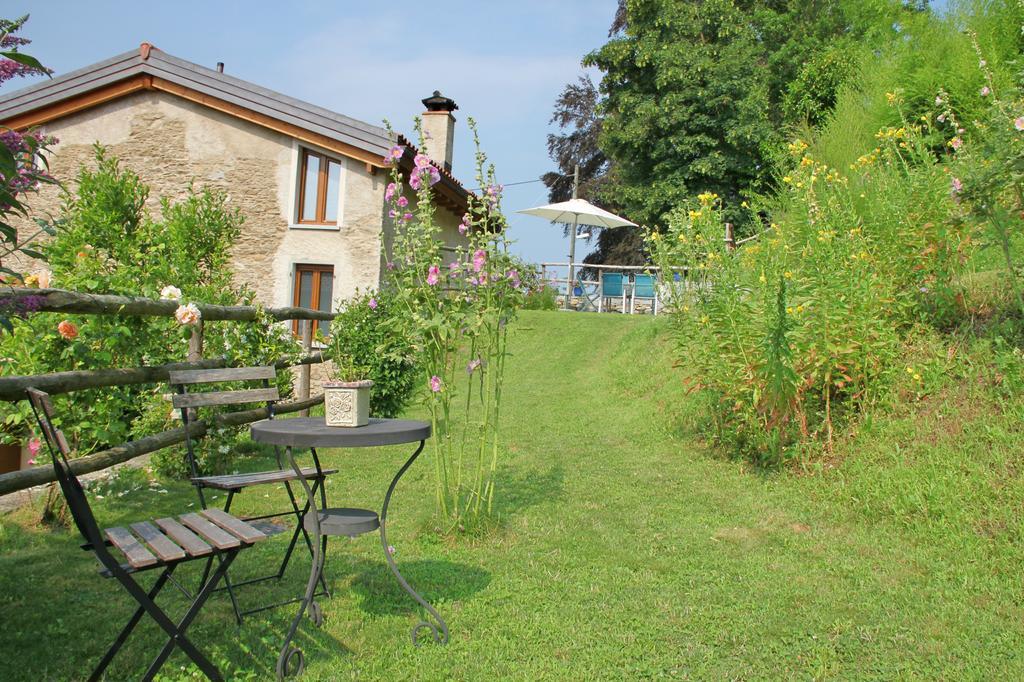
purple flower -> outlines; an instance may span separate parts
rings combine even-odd
[[[431,265],[428,270],[428,274],[426,279],[427,285],[433,286],[437,284],[439,280],[439,275],[440,271],[438,265]]]
[[[409,202],[408,198],[404,196],[400,196],[396,204],[400,207],[405,207],[407,206]]]
[[[431,186],[439,182],[441,178],[439,170],[433,166],[429,167],[430,178],[429,183]]]
[[[402,217],[404,221],[409,221],[413,219],[413,214],[408,212],[405,212]]]
[[[368,303],[368,307],[372,310],[376,310],[378,306],[376,299],[371,297],[371,298]]]
[[[386,268],[389,270],[394,270],[396,266],[394,262],[390,261],[386,262]]]
[[[449,278],[457,278],[459,274],[460,266],[458,262],[453,262],[449,264]]]
[[[399,159],[404,155],[405,149],[402,145],[393,145],[390,149],[385,157],[385,161],[390,163]]]
[[[414,159],[414,164],[416,168],[421,170],[426,168],[431,165],[431,161],[429,157],[423,154],[417,154]]]
[[[419,191],[422,185],[422,181],[419,173],[413,173],[410,179],[410,185],[414,191]]]
[[[396,191],[397,191],[397,187],[395,183],[391,181],[387,186],[385,194],[385,200],[390,201],[393,197]]]
[[[482,249],[478,249],[473,256],[473,267],[474,271],[479,273],[484,266],[486,262],[486,252]]]
[[[469,226],[465,223],[467,222],[463,222],[459,224],[458,229],[460,235],[466,235],[469,229]]]
[[[963,187],[961,180],[954,176],[951,179],[951,194],[955,196],[962,191]]]
[[[517,288],[520,286],[520,280],[519,275],[516,269],[512,269],[507,273],[507,277],[511,280],[514,287]]]
[[[392,210],[389,210],[388,216],[393,219],[397,217],[397,213],[394,209],[390,209]]]
[[[477,358],[470,361],[467,365],[467,373],[472,374],[477,369],[481,367],[483,363],[481,359]]]
[[[430,388],[432,392],[437,393],[442,390],[443,383],[440,377],[434,374],[430,379]]]

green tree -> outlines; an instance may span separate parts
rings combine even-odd
[[[919,3],[911,7],[890,0],[771,0],[749,1],[725,0],[623,0],[612,28],[621,28],[606,45],[586,56],[583,64],[601,69],[600,147],[615,171],[604,187],[604,201],[621,205],[634,220],[657,226],[672,207],[697,193],[711,191],[723,198],[726,219],[741,226],[751,218],[740,206],[745,196],[767,190],[772,183],[773,163],[788,126],[820,120],[853,67],[829,52],[838,40],[871,42],[898,29],[900,13],[920,10]],[[800,83],[810,91],[792,93],[793,83]]]

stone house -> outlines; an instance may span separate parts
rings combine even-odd
[[[223,187],[247,219],[232,255],[236,281],[252,288],[265,306],[303,305],[327,311],[359,289],[377,288],[384,272],[383,243],[393,231],[384,196],[390,175],[383,158],[392,143],[384,129],[272,91],[223,73],[223,65],[214,70],[183,60],[143,43],[140,48],[0,97],[0,125],[15,129],[35,128],[60,138],[51,161],[51,172],[61,180],[73,179],[80,165],[92,161],[92,144],[100,142],[151,187],[151,211],[159,211],[159,197],[181,197],[188,184]],[[424,102],[423,127],[429,134],[424,151],[440,170],[441,180],[434,188],[445,240],[452,247],[461,240],[457,227],[466,210],[469,193],[451,174],[455,102],[436,93]],[[44,187],[30,203],[35,211],[57,213],[57,188]],[[398,140],[408,146],[401,163],[407,178],[416,150],[404,139]]]

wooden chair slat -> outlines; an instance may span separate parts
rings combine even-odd
[[[169,518],[162,518],[155,521],[156,525],[160,527],[173,541],[182,547],[191,556],[202,556],[212,553],[212,547],[199,537],[187,528],[180,524],[177,520]]]
[[[251,486],[291,481],[299,478],[293,470],[278,470],[240,474],[232,474],[212,476],[197,477],[191,480],[205,487],[226,490],[236,490]],[[303,478],[310,479],[318,477],[316,469],[311,467],[301,468]],[[337,469],[325,469],[321,472],[325,475],[337,473]]]
[[[132,523],[130,527],[134,533],[144,541],[162,561],[167,562],[179,560],[186,558],[186,552],[162,533],[149,521]]]
[[[208,519],[218,526],[236,536],[242,541],[250,544],[266,538],[267,536],[256,528],[224,511],[219,509],[206,509],[199,513]]]
[[[237,381],[271,379],[276,378],[276,369],[272,366],[257,367],[230,368],[197,370],[181,370],[169,372],[169,383],[173,385],[182,384],[188,384],[209,383],[223,381]]]
[[[226,405],[278,400],[279,396],[277,387],[248,389],[229,391],[213,391],[201,393],[178,394],[172,395],[172,403],[175,408]]]
[[[222,550],[234,548],[239,546],[240,542],[237,538],[196,513],[190,513],[179,516],[180,522],[200,535],[218,549]]]
[[[143,546],[127,529],[119,527],[105,529],[104,533],[114,546],[124,553],[129,565],[134,568],[142,568],[156,564],[159,560]]]

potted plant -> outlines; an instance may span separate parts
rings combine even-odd
[[[325,417],[327,426],[348,427],[358,427],[366,425],[369,419],[370,392],[373,382],[366,378],[370,371],[364,366],[357,364],[352,356],[336,347],[331,347],[334,367],[330,374],[332,380],[323,384],[324,392]]]

